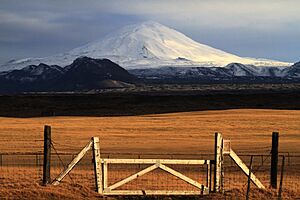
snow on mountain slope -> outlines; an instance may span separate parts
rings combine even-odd
[[[256,76],[275,77],[281,77],[282,75],[282,70],[286,68],[287,67],[260,67],[252,65],[244,65],[240,63],[231,63],[226,66],[225,67],[225,68],[230,70],[231,71],[233,76]]]
[[[177,31],[155,22],[150,21],[138,24],[127,26],[99,40],[95,41],[74,49],[68,52],[43,58],[30,58],[8,62],[4,65],[0,67],[0,71],[15,69],[19,69],[27,65],[43,63],[65,66],[69,64],[78,57],[82,56],[86,56],[94,58],[107,58],[127,69],[146,68],[153,68],[165,66],[196,67],[222,67],[233,62],[245,64],[251,64],[257,66],[287,66],[291,65],[290,63],[250,58],[244,58],[225,52],[197,42]]]
[[[56,65],[51,65],[51,66],[41,63],[38,65],[31,65],[27,66],[22,69],[9,71],[5,74],[0,74],[0,78],[5,78],[5,80],[15,81],[24,82],[28,82],[46,80],[50,80],[55,78],[63,74],[64,73],[64,69]]]
[[[284,68],[282,73],[280,74],[283,76],[290,78],[300,78],[300,62],[298,62],[294,64],[290,67],[286,68]]]

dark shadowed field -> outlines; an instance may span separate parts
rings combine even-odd
[[[0,96],[0,116],[15,117],[64,116],[114,116],[131,115],[154,114],[176,112],[182,112],[206,110],[236,109],[243,108],[266,109],[300,109],[300,84],[285,84],[243,85],[218,84],[214,85],[150,85],[124,89],[93,91],[84,93],[42,94],[29,94],[6,96],[7,95]]]

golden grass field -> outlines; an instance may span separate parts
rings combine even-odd
[[[271,145],[271,132],[276,131],[280,132],[280,151],[300,153],[300,110],[270,110],[248,109],[238,109],[234,110],[203,111],[135,116],[109,117],[54,117],[32,118],[0,118],[0,152],[43,152],[43,125],[52,125],[52,138],[59,152],[78,152],[88,141],[91,137],[96,136],[100,137],[101,151],[106,153],[161,154],[190,154],[213,153],[214,141],[214,132],[221,132],[225,139],[230,139],[234,150],[238,152],[265,152],[264,148],[268,149]],[[28,196],[36,194],[29,189],[36,190],[41,199],[45,198],[60,199],[98,198],[97,194],[93,192],[85,185],[75,184],[68,181],[63,185],[56,188],[46,187],[44,196],[39,194],[45,188],[38,185],[38,180],[30,180],[20,172],[23,184],[8,184],[6,179],[13,179],[10,173],[15,170],[6,169],[6,173],[2,173],[0,181],[5,183],[0,192],[0,198],[9,196],[21,197],[17,195],[22,192],[27,182],[32,183],[27,185]],[[270,191],[262,196],[258,190],[255,194],[260,198],[270,199],[275,191]],[[229,191],[228,199],[235,196],[238,200],[239,191]],[[86,178],[84,171],[77,175]],[[299,180],[300,173],[294,179]],[[300,188],[298,193],[291,196],[300,195]],[[88,178],[93,182],[93,177]],[[212,197],[218,199],[222,197]],[[230,192],[234,194],[231,197]]]
[[[64,143],[76,147],[83,147],[91,137],[96,136],[100,137],[101,149],[106,152],[159,153],[192,153],[213,152],[214,140],[214,132],[221,132],[225,139],[231,139],[233,149],[251,151],[259,147],[271,145],[271,135],[272,131],[280,131],[280,151],[300,152],[300,111],[296,110],[266,110],[244,109],[238,109],[236,110],[205,111],[135,116],[107,117],[53,117],[31,118],[0,118],[0,144],[1,152],[29,152],[42,151],[43,139],[43,128],[46,124],[52,126],[52,140],[58,143]]]

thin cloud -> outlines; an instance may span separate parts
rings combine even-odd
[[[97,8],[103,12],[141,15],[164,20],[174,21],[178,23],[183,23],[186,21],[190,21],[189,25],[193,26],[197,25],[201,26],[226,27],[234,28],[241,27],[247,27],[251,26],[252,29],[274,29],[283,28],[289,25],[300,21],[299,6],[300,8],[300,1],[291,0],[283,1],[256,0],[250,1],[202,1],[197,0],[185,1],[172,1],[114,1],[113,2],[107,1],[97,7]]]
[[[105,35],[125,25],[146,20],[154,20],[178,30],[198,41],[242,56],[257,57],[262,57],[287,61],[297,61],[300,53],[300,42],[298,38],[300,34],[300,15],[299,11],[300,1],[294,0],[255,0],[249,1],[223,0],[142,0],[89,0],[85,1],[79,0],[27,0],[21,4],[19,0],[2,0],[0,11],[0,52],[0,62],[22,55],[34,56],[49,55],[74,48],[90,41],[101,38]],[[30,44],[35,44],[33,51]],[[276,52],[271,50],[276,48]]]

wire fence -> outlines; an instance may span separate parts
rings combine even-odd
[[[284,155],[287,161],[286,161],[284,166],[283,187],[283,199],[291,199],[300,198],[300,155],[286,154],[287,155],[281,154],[279,157],[278,168],[278,188],[279,186],[280,178],[282,166],[282,160]],[[232,161],[229,157],[225,157],[224,173],[225,177],[224,183],[225,191],[228,191],[237,189],[241,190],[245,195],[247,188],[247,181],[248,177],[236,166],[232,165]],[[276,195],[279,190],[271,190],[269,186],[270,184],[270,179],[271,175],[270,171],[271,167],[271,154],[266,154],[264,155],[253,155],[252,173],[261,181],[263,185]],[[240,155],[239,153],[239,157],[249,166],[251,155]],[[251,188],[255,188],[254,184],[251,184]]]
[[[0,184],[7,187],[14,186],[19,186],[24,182],[29,181],[42,182],[43,156],[42,152],[26,153],[0,153]],[[135,190],[139,189],[146,190],[194,190],[196,189],[175,177],[161,170],[155,170],[123,186],[118,189],[126,189]],[[286,160],[283,181],[283,197],[295,199],[300,197],[300,155],[296,153],[286,152],[281,152],[279,157],[278,168],[278,186],[280,176],[282,155],[285,155]],[[271,158],[270,149],[262,149],[256,152],[245,152],[242,150],[236,152],[246,165],[249,165],[251,156],[253,157],[252,171],[265,186],[269,189],[270,181],[270,176]],[[90,189],[93,192],[96,188],[93,168],[92,153],[90,150],[63,181],[62,185],[65,183],[78,184]],[[225,156],[224,165],[224,185],[225,192],[239,190],[246,195],[247,183],[247,177],[234,163],[229,156]],[[51,177],[53,179],[59,175],[73,159],[81,149],[70,148],[66,145],[61,145],[54,142],[52,146],[51,159]],[[206,154],[141,154],[101,152],[101,158],[130,158],[177,159],[190,159],[213,160],[215,155],[210,153]],[[108,169],[108,185],[113,184],[149,166],[144,164],[109,164]],[[167,165],[170,167],[193,179],[207,185],[206,166],[172,165]],[[252,184],[250,188],[256,188]],[[269,191],[276,193],[273,189]]]

